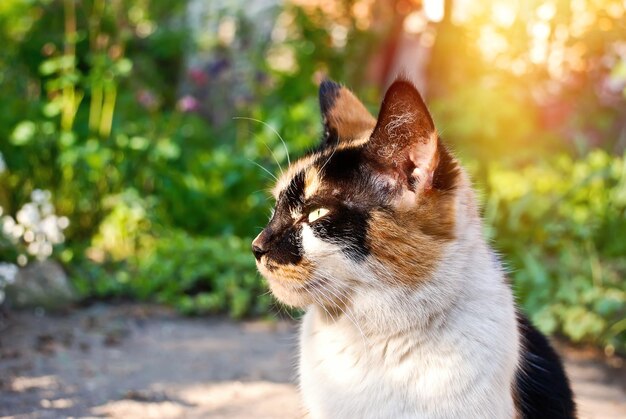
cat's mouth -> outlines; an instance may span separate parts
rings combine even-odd
[[[264,257],[257,261],[258,270],[267,280],[272,293],[282,303],[295,307],[304,308],[312,304],[323,306],[327,308],[339,308],[347,306],[350,300],[348,292],[332,284],[330,279],[314,275],[314,270],[312,264],[306,261],[297,265],[280,265]]]
[[[296,265],[276,263],[264,256],[256,262],[258,270],[261,274],[268,282],[270,289],[275,297],[283,303],[291,306],[303,308],[317,301],[316,291],[321,284],[319,280],[315,279],[313,272],[312,265],[305,260]]]

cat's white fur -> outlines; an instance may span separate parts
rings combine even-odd
[[[305,406],[311,418],[430,418],[512,418],[516,416],[512,389],[520,351],[513,296],[500,265],[484,239],[471,188],[467,185],[456,201],[456,239],[450,243],[432,277],[413,287],[389,285],[389,281],[374,275],[382,270],[373,259],[358,263],[346,258],[338,247],[316,238],[307,225],[303,230],[303,247],[308,258],[325,260],[318,277],[333,278],[321,291],[326,297],[344,299],[349,288],[351,304],[337,313],[328,313],[320,304],[308,307],[301,326],[299,374],[301,391]]]

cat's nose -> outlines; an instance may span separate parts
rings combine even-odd
[[[260,260],[262,256],[268,252],[268,242],[266,238],[267,235],[264,229],[253,241],[252,244],[252,251],[256,259]]]

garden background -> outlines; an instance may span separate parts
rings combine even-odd
[[[355,90],[375,114],[383,89],[399,68],[410,71],[419,82],[442,135],[469,168],[481,195],[487,235],[506,262],[519,303],[543,331],[602,348],[607,354],[626,353],[626,4],[616,0],[472,0],[291,0],[169,0],[1,0],[0,15],[0,295],[9,306],[23,270],[48,260],[61,265],[75,291],[73,305],[104,301],[147,301],[167,304],[188,315],[226,313],[234,318],[285,315],[286,309],[274,303],[254,265],[249,243],[266,222],[272,203],[266,190],[288,158],[281,135],[293,159],[317,142],[321,134],[316,85],[325,74]],[[57,308],[51,294],[33,303],[47,310]]]

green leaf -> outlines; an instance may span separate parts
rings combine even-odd
[[[11,135],[10,141],[13,145],[18,146],[22,146],[26,145],[31,142],[34,138],[37,130],[37,127],[35,123],[31,121],[23,121],[16,125]]]

